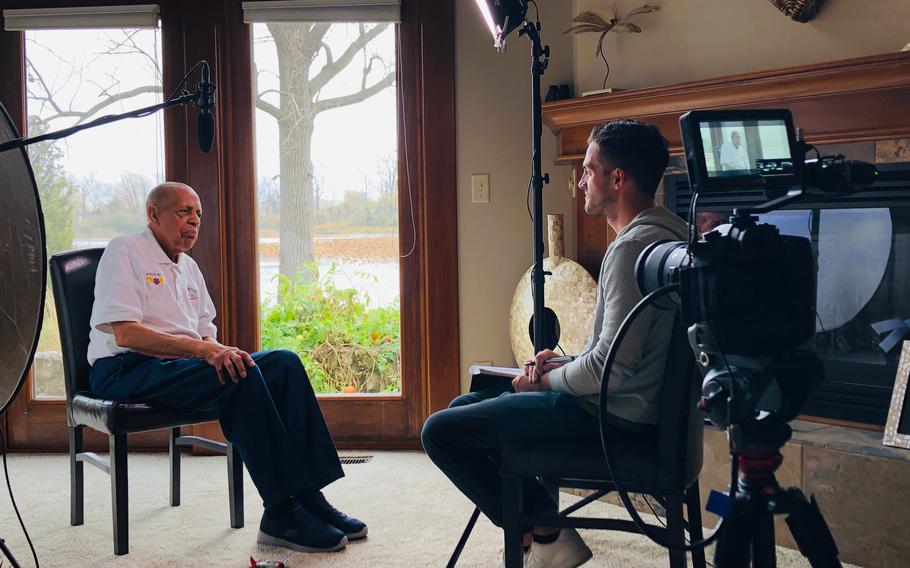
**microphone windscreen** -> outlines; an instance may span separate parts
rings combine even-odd
[[[215,136],[215,120],[213,112],[205,110],[200,110],[197,119],[197,138],[200,149],[203,153],[209,153],[213,145]]]

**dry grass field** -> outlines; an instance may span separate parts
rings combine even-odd
[[[398,236],[393,234],[380,234],[373,236],[361,236],[317,237],[315,243],[315,254],[318,259],[351,260],[363,260],[377,262],[384,262],[397,261],[399,255]],[[260,260],[274,260],[278,259],[279,243],[269,242],[259,244],[259,254]]]

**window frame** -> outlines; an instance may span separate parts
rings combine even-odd
[[[412,199],[399,199],[399,219],[410,221],[412,213],[418,230],[414,255],[402,260],[402,328],[410,330],[402,340],[402,391],[406,397],[377,395],[349,399],[328,395],[319,400],[338,447],[419,449],[420,428],[429,413],[444,407],[460,392],[459,355],[455,144],[454,0],[404,0],[401,6],[399,87],[399,144],[407,139],[409,164],[399,151],[399,172],[410,171]],[[257,259],[255,220],[255,160],[253,142],[252,35],[250,26],[242,22],[241,0],[228,0],[213,7],[200,2],[160,1],[164,91],[168,92],[182,77],[185,63],[207,58],[219,89],[216,142],[211,154],[202,154],[195,141],[195,109],[187,108],[164,111],[166,178],[188,183],[197,189],[213,230],[203,233],[192,253],[202,270],[218,310],[221,340],[251,351],[259,346],[258,272],[247,269]],[[31,383],[22,389],[5,416],[10,447],[18,449],[65,450],[67,446],[65,401],[31,400]],[[20,129],[25,125],[24,33],[1,31],[0,36],[0,73],[20,80],[0,83],[0,99]],[[166,448],[166,435],[160,431],[131,436],[131,447]],[[0,0],[0,8],[74,6],[73,0],[47,0],[40,2]],[[192,427],[195,434],[221,434],[216,422]],[[106,437],[89,433],[85,440],[91,448],[107,447]],[[95,0],[92,5],[131,4],[135,2]],[[426,101],[433,101],[432,113],[425,110]],[[402,231],[401,239],[410,239],[410,231]]]

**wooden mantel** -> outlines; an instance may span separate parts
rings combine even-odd
[[[573,164],[578,175],[587,145],[586,140],[593,125],[618,118],[633,118],[656,124],[668,139],[673,154],[682,154],[678,119],[686,111],[700,109],[762,108],[789,108],[792,112],[796,126],[804,129],[806,141],[817,144],[870,141],[910,137],[910,51],[819,64],[735,75],[719,78],[546,103],[543,109],[545,122],[558,138],[556,163]],[[602,257],[614,235],[604,220],[584,214],[584,201],[578,198],[575,209],[576,260],[596,277]]]
[[[687,111],[701,109],[760,108],[790,108],[797,127],[803,128],[807,142],[821,144],[910,137],[910,51],[812,65],[757,72],[666,86],[648,88],[547,103],[543,105],[544,121],[558,138],[557,163],[571,163],[583,160],[587,137],[595,124],[621,118],[634,118],[656,124],[671,143],[671,153],[682,154],[678,118]]]

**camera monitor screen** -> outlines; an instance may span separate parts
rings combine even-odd
[[[721,177],[753,175],[793,174],[793,159],[791,154],[786,125],[783,120],[770,120],[703,122],[699,124],[707,173],[711,177]]]
[[[794,154],[795,137],[792,118],[788,110],[749,110],[693,111],[682,116],[680,122],[689,175],[695,191],[715,191],[751,188],[780,189],[794,184],[798,176],[801,162],[796,160]]]

